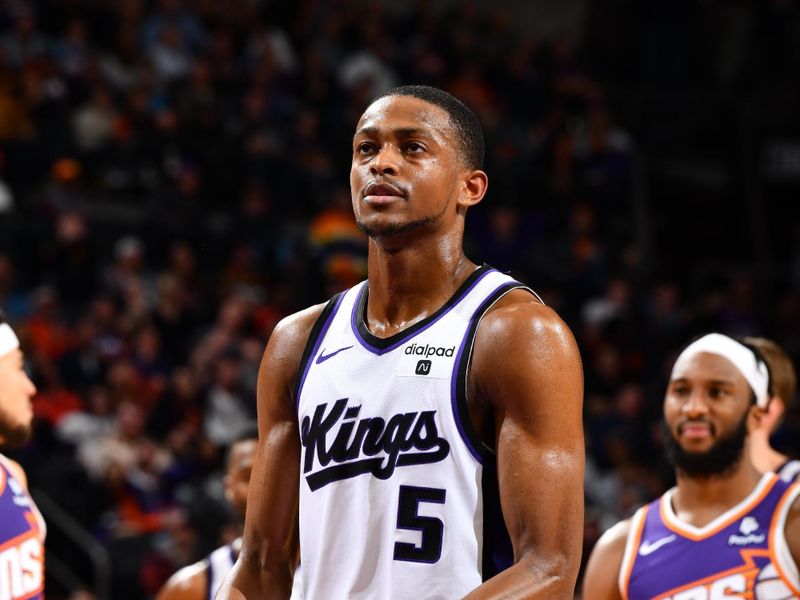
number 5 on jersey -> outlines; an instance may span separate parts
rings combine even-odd
[[[421,532],[421,541],[419,545],[403,542],[396,542],[394,548],[394,559],[413,562],[434,563],[438,561],[441,556],[443,541],[444,525],[442,521],[435,517],[419,515],[419,503],[424,502],[445,504],[446,489],[427,488],[401,485],[399,489],[397,528]]]

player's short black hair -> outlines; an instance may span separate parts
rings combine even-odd
[[[467,105],[452,95],[440,89],[424,85],[405,85],[393,88],[379,96],[374,100],[394,96],[409,96],[417,98],[441,108],[447,112],[458,139],[458,148],[467,167],[471,169],[483,169],[485,150],[485,143],[482,127],[476,115]]]

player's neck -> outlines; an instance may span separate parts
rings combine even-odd
[[[700,528],[741,502],[753,491],[763,474],[756,470],[744,454],[740,463],[731,473],[717,477],[692,477],[680,472],[677,473],[677,489],[672,498],[673,508],[678,518]]]
[[[788,460],[787,456],[780,453],[771,447],[769,443],[769,432],[755,431],[750,433],[750,457],[753,464],[758,471],[762,472],[775,471],[780,467]]]
[[[477,267],[463,255],[460,238],[456,241],[446,238],[439,238],[435,240],[424,240],[399,250],[391,249],[371,239],[369,258],[369,294],[367,306],[366,324],[372,333],[379,337],[388,337],[425,318],[441,307]]]

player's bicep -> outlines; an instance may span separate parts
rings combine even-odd
[[[268,559],[283,561],[288,550],[286,546],[293,532],[298,494],[300,445],[297,420],[292,397],[292,389],[296,371],[296,348],[300,342],[294,338],[294,331],[278,328],[270,339],[264,354],[259,374],[257,393],[259,432],[259,441],[249,485],[244,538],[243,553],[251,552],[257,548],[261,560]]]
[[[619,575],[622,564],[630,521],[623,521],[604,533],[598,541],[591,554],[587,565],[582,588],[584,600],[621,600],[621,592],[619,588]]]
[[[489,352],[483,356],[481,391],[495,407],[497,437],[496,446],[501,503],[517,560],[529,553],[538,562],[553,561],[551,570],[573,574],[577,572],[582,539],[584,450],[582,420],[583,377],[579,354],[572,333],[551,310],[541,306],[523,305],[505,309],[488,323],[483,339]]]

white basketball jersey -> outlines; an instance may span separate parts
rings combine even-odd
[[[446,599],[460,598],[511,563],[511,547],[499,507],[494,456],[481,442],[470,421],[465,398],[466,378],[476,329],[482,314],[507,292],[523,285],[487,266],[477,269],[442,308],[422,321],[388,339],[373,337],[364,324],[368,287],[366,281],[332,299],[316,322],[302,360],[296,395],[301,438],[300,525],[302,588],[306,600],[371,599]]]
[[[227,544],[213,551],[208,558],[208,575],[207,579],[209,600],[213,600],[223,581],[233,567],[236,560],[236,554],[234,551],[233,544]],[[233,543],[241,544],[241,537]]]

